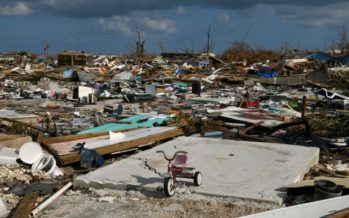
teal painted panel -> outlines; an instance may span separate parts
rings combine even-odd
[[[155,123],[161,124],[165,121],[169,120],[169,116],[167,115],[158,115],[154,116],[144,115],[136,115],[121,120],[119,121],[126,122],[131,122],[130,124],[110,123],[105,124],[100,126],[84,130],[77,133],[78,135],[83,134],[94,133],[106,131],[114,131],[130,129],[137,128],[142,128],[140,127],[146,128],[153,127]]]

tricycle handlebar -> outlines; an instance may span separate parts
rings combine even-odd
[[[188,154],[188,152],[181,150],[178,151],[174,153],[173,157],[171,158],[166,155],[164,151],[160,150],[159,150],[155,152],[158,153],[162,153],[165,159],[169,161],[170,161],[174,160],[177,155],[181,153],[184,154]]]

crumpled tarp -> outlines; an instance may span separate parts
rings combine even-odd
[[[278,76],[278,72],[274,71],[269,72],[265,71],[257,71],[256,74],[258,77],[267,78],[271,78],[276,77]]]
[[[63,78],[71,78],[73,73],[73,70],[71,69],[69,70],[67,70],[63,72]]]

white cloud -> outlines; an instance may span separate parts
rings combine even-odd
[[[57,0],[41,0],[43,4],[50,5],[48,6],[53,6],[57,5]]]
[[[24,15],[28,15],[32,13],[32,11],[26,3],[22,2],[17,2],[15,6],[12,7],[8,6],[0,7],[0,16],[5,16]]]
[[[176,24],[173,20],[165,19],[158,20],[152,19],[148,17],[143,17],[143,19],[141,19],[141,24],[142,24],[147,28],[152,29],[150,30],[155,30],[167,33],[175,33],[176,31]]]
[[[120,32],[125,35],[127,35],[129,36],[133,34],[131,20],[131,18],[126,16],[114,16],[109,19],[104,18],[100,18],[99,20],[99,24],[103,30],[107,31],[116,32]]]
[[[186,8],[182,7],[177,7],[175,11],[176,11],[177,14],[182,15],[188,12],[188,10]]]
[[[226,12],[222,13],[221,12],[218,16],[218,18],[221,24],[222,23],[224,25],[228,25],[230,22],[230,15]]]
[[[297,7],[300,11],[304,7],[330,7],[336,4],[347,3],[349,0],[291,0],[224,0],[220,1],[214,0],[177,0],[173,1],[155,0],[17,0],[0,0],[2,7],[0,7],[3,13],[3,9],[13,9],[14,2],[27,2],[37,12],[42,12],[46,14],[75,17],[109,17],[115,15],[127,15],[136,11],[173,10],[179,14],[188,13],[189,7],[196,7],[213,8],[227,10],[237,10],[250,9],[258,5],[267,5],[273,7],[279,6],[290,7]],[[27,8],[23,3],[18,3],[21,7]],[[9,14],[9,12],[5,12],[5,14]]]
[[[340,3],[324,6],[309,6],[305,7],[293,6],[279,6],[275,7],[275,14],[280,16],[287,20],[296,22],[300,24],[312,26],[322,26],[339,24],[345,22],[349,19],[349,3]]]
[[[169,33],[176,33],[176,25],[175,21],[167,19],[161,19],[157,20],[146,16],[141,16],[133,14],[129,16],[114,16],[110,18],[99,18],[99,24],[102,29],[106,31],[114,32],[118,32],[129,36],[134,34],[136,28],[139,27],[144,30],[145,34],[148,31],[154,32],[154,31],[158,32]]]

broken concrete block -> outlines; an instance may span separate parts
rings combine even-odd
[[[0,218],[5,217],[7,216],[9,212],[6,207],[2,200],[0,198]]]
[[[19,156],[16,150],[11,148],[10,148],[5,147],[0,149],[0,164],[7,164],[12,165],[17,164],[16,160],[20,157]]]

